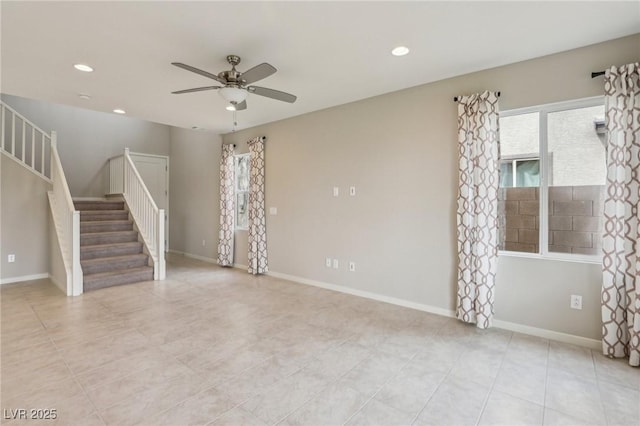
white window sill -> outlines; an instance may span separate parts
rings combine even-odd
[[[598,255],[584,255],[560,253],[549,253],[545,254],[508,251],[498,251],[498,257],[515,257],[545,260],[592,264],[602,264],[602,257]]]
[[[248,230],[248,228],[237,228],[239,227],[235,228],[235,231],[242,231],[247,232]]]

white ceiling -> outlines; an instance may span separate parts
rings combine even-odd
[[[107,112],[123,107],[129,116],[186,128],[196,126],[225,134],[232,129],[232,113],[225,110],[225,103],[215,91],[171,95],[170,91],[217,84],[212,80],[174,67],[170,62],[183,62],[216,74],[229,68],[224,56],[234,54],[241,56],[240,72],[266,61],[278,68],[277,73],[255,84],[296,94],[299,100],[293,105],[249,94],[247,111],[238,112],[238,128],[244,128],[458,75],[541,56],[640,32],[640,1],[619,2],[273,2],[1,2],[1,89],[4,93]],[[389,51],[401,43],[411,48],[409,56],[393,57]],[[84,74],[73,69],[73,63],[89,63],[96,71]],[[79,93],[91,94],[89,102],[78,98]]]

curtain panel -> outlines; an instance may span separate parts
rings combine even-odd
[[[267,253],[266,226],[265,207],[265,168],[264,151],[265,143],[263,137],[257,137],[248,142],[250,154],[249,187],[248,224],[248,272],[252,274],[262,274],[268,272]]]
[[[607,132],[607,175],[603,218],[604,222],[603,247],[603,284],[602,288],[603,354],[613,358],[629,357],[629,365],[640,366],[640,153],[640,63],[633,63],[618,68],[614,66],[605,71],[605,120]]]
[[[499,116],[498,93],[486,91],[479,94],[459,97],[458,108],[459,186],[457,204],[458,273],[457,307],[456,312],[457,318],[465,322],[476,324],[478,328],[489,328],[492,324],[494,309],[494,288],[497,265],[498,243],[498,218],[499,158],[500,154],[498,120]]]
[[[235,178],[234,152],[235,146],[231,144],[222,145],[222,153],[220,165],[220,207],[218,257],[218,264],[222,266],[232,266],[234,253],[235,203],[235,196],[234,192]]]

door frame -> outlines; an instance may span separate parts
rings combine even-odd
[[[146,157],[161,158],[166,160],[166,172],[165,176],[166,182],[166,203],[167,205],[165,209],[165,253],[169,251],[169,215],[170,195],[169,184],[170,162],[170,157],[165,155],[150,154],[138,152],[131,152],[130,150],[129,155],[133,155]]]

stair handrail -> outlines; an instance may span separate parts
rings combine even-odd
[[[50,193],[51,207],[56,228],[60,247],[67,277],[67,295],[80,295],[83,291],[83,278],[80,260],[80,213],[75,208],[60,159],[57,150],[57,132],[51,131],[51,176],[53,189]]]
[[[125,148],[123,166],[123,195],[154,264],[154,280],[161,280],[165,278],[166,270],[164,252],[164,209],[159,209],[153,199],[130,156],[129,148]]]
[[[46,161],[47,143],[51,146],[52,142],[50,135],[4,102],[0,101],[0,120],[1,125],[0,144],[0,152],[2,152],[8,157],[46,181],[51,183],[51,170],[49,170],[49,176],[47,176],[45,166],[48,162]],[[28,148],[27,141],[27,127],[31,127],[30,144],[30,165],[27,161],[26,153]],[[16,118],[22,122],[21,141],[16,141]],[[36,133],[39,137],[40,155],[39,169],[37,166],[36,159]],[[8,114],[11,122],[8,136],[5,128]],[[16,142],[21,146],[21,156],[16,155]]]

